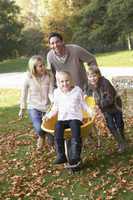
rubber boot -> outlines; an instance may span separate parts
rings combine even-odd
[[[45,143],[45,135],[43,136],[39,136],[37,140],[37,150],[42,150]]]
[[[123,128],[122,130],[121,128],[119,131],[123,139],[123,142],[124,140],[126,144],[126,138],[124,132]]]
[[[125,151],[126,145],[125,139],[123,138],[120,131],[116,131],[118,132],[114,132],[113,135],[115,138],[118,144],[118,152],[121,153]]]
[[[52,163],[55,164],[60,164],[68,162],[67,161],[67,157],[66,159],[64,144],[64,140],[58,139],[57,139],[55,143],[56,148],[57,156],[56,160]]]
[[[71,141],[71,157],[70,164],[73,165],[78,163],[81,159],[80,157],[82,145],[81,139],[78,141],[74,139],[76,138],[72,138]]]
[[[47,141],[48,145],[53,146],[54,146],[54,136],[48,133],[46,134],[47,138]]]
[[[124,131],[122,130],[120,130],[118,131],[121,138],[121,142],[120,146],[118,150],[120,153],[125,151],[127,147],[127,144],[126,139],[124,133]]]

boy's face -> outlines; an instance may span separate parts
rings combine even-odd
[[[71,90],[72,85],[72,81],[70,76],[66,74],[63,74],[59,75],[57,82],[58,86],[61,90],[61,91],[65,93]]]
[[[97,86],[97,85],[99,78],[98,74],[92,73],[90,72],[87,74],[89,83],[93,86]]]

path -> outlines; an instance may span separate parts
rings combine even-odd
[[[18,72],[14,73],[1,73],[0,76],[0,88],[21,88],[23,84],[24,79],[26,75],[26,73],[24,72]],[[100,69],[103,75],[109,79],[111,80],[112,77],[119,76],[133,76],[133,67],[125,67],[127,68],[121,67],[100,67]]]

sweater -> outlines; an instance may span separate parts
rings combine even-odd
[[[50,112],[46,114],[47,118],[50,118],[55,115],[58,114],[58,120],[64,121],[67,120],[71,120],[76,119],[82,121],[83,119],[83,114],[82,110],[86,111],[87,112],[91,115],[92,113],[90,112],[92,112],[91,108],[89,108],[84,99],[82,90],[77,86],[75,86],[72,90],[67,92],[68,93],[64,93],[58,88],[54,90],[54,103]]]
[[[43,112],[46,112],[48,107],[50,103],[50,98],[52,97],[53,87],[53,82],[52,77],[48,74],[46,74],[41,77],[34,78],[27,74],[27,76],[24,82],[24,84],[21,93],[20,107],[21,109],[25,109],[26,107],[29,109],[36,109]]]
[[[57,71],[69,71],[74,81],[75,85],[79,86],[80,88],[84,90],[86,88],[87,84],[87,77],[84,65],[85,62],[92,66],[97,66],[96,60],[94,56],[86,50],[78,45],[68,44],[69,45],[65,45],[65,49],[67,53],[67,54],[64,59],[62,59],[58,56],[56,54],[53,49],[48,52],[47,57],[47,65],[52,71],[54,75],[56,72]]]

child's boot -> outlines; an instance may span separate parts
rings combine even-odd
[[[118,152],[122,153],[123,152],[125,151],[127,147],[127,143],[125,138],[124,131],[118,131],[119,136],[121,140],[121,143],[120,141]]]
[[[68,162],[67,161],[67,159],[65,153],[64,140],[57,139],[55,144],[56,148],[57,157],[56,160],[54,160],[53,164],[60,164]]]
[[[70,164],[73,165],[78,163],[81,159],[80,160],[81,149],[82,143],[81,142],[81,138],[78,142],[75,138],[72,138],[71,143],[71,153]]]
[[[37,150],[41,150],[42,149],[45,142],[45,137],[43,136],[39,136],[37,140]]]
[[[122,136],[120,131],[118,131],[114,133],[113,134],[118,144],[118,152],[120,153],[124,152],[126,148],[126,144],[125,140]]]

